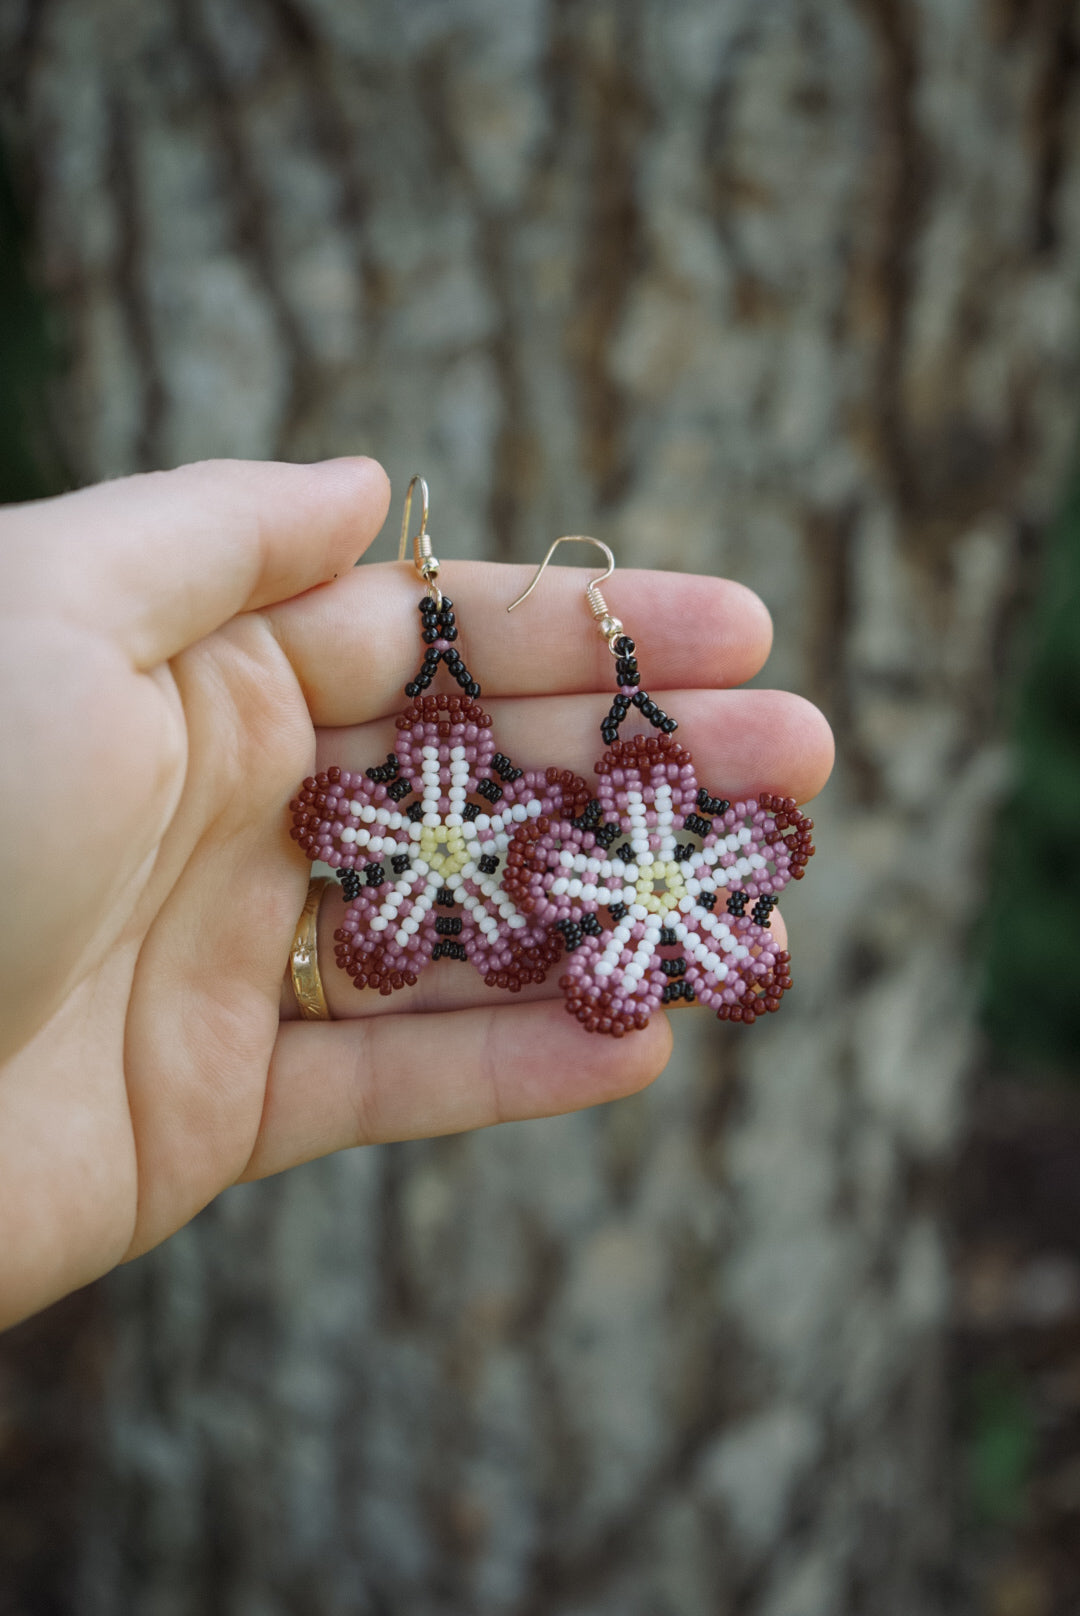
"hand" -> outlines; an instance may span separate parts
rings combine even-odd
[[[418,662],[417,579],[404,565],[351,570],[384,521],[389,489],[372,461],[340,460],[314,466],[217,462],[121,481],[0,514],[0,855],[6,911],[0,954],[0,1323],[20,1317],[167,1237],[225,1187],[349,1145],[441,1133],[583,1107],[637,1090],[663,1069],[671,1040],[665,1016],[620,1042],[587,1034],[563,1009],[554,980],[518,998],[497,993],[464,965],[438,964],[392,999],[356,990],[333,966],[334,893],[324,901],[322,969],[335,1022],[301,1023],[282,980],[310,869],[288,834],[288,802],[303,775],[332,762],[361,768],[390,751],[404,683]],[[611,581],[608,598],[633,631],[654,692],[677,714],[703,777],[734,793],[767,787],[806,799],[822,786],[831,762],[831,740],[821,715],[793,695],[718,689],[752,676],[769,652],[770,620],[758,599],[731,582],[626,572]],[[441,579],[457,605],[464,651],[501,736],[524,767],[557,761],[590,777],[610,688],[610,657],[582,607],[583,571],[553,568],[527,609],[505,615],[529,569],[450,562]]]

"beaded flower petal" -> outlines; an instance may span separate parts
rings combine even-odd
[[[429,647],[417,676],[404,688],[412,703],[397,717],[397,748],[381,764],[357,773],[335,766],[305,780],[292,804],[292,836],[311,860],[322,859],[337,873],[347,901],[345,918],[335,934],[336,958],[358,988],[372,987],[384,994],[415,983],[426,964],[439,959],[470,960],[490,985],[517,991],[526,982],[541,982],[562,951],[562,941],[543,920],[521,911],[503,884],[511,836],[526,823],[548,830],[555,819],[578,817],[590,799],[586,783],[564,770],[522,771],[494,746],[491,717],[473,699],[481,692],[452,643],[458,637],[451,601],[443,596],[440,607],[426,596],[420,604],[423,636]],[[442,661],[459,686],[461,694],[426,694]]]
[[[601,729],[608,748],[596,766],[597,794],[576,822],[564,817],[545,830],[538,819],[517,827],[509,849],[505,888],[520,912],[560,933],[570,958],[561,982],[568,1008],[588,1029],[619,1035],[646,1025],[655,1008],[679,1002],[706,1004],[721,1019],[748,1023],[777,1008],[791,982],[788,951],[779,949],[769,930],[771,911],[789,879],[801,879],[812,849],[812,821],[799,812],[793,799],[768,794],[732,803],[699,787],[690,753],[670,737],[676,725],[639,687],[633,642],[624,636],[616,643],[617,673],[622,689]],[[631,708],[637,708],[660,733],[619,740],[618,730]]]

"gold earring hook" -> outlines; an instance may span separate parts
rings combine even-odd
[[[439,561],[433,554],[431,539],[427,529],[430,507],[429,489],[425,479],[419,475],[414,475],[409,482],[405,497],[398,560],[405,560],[413,491],[418,485],[421,496],[421,516],[419,530],[413,538],[414,567],[427,585],[432,598],[440,608],[443,598],[436,582],[439,572]]]
[[[615,558],[606,543],[588,535],[565,535],[553,541],[532,580],[524,592],[507,607],[508,612],[525,601],[535,590],[556,549],[564,542],[582,542],[594,545],[604,553],[608,564],[606,570],[598,577],[590,582],[586,589],[586,599],[593,615],[613,654],[618,654],[615,650],[615,642],[624,632],[623,624],[611,612],[598,585],[611,577],[615,569]]]

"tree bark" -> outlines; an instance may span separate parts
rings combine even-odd
[[[942,1346],[949,1284],[940,1227],[941,1171],[957,1127],[972,1036],[970,933],[1003,766],[997,697],[1011,630],[1073,439],[1078,363],[1080,116],[1076,14],[1066,0],[730,0],[364,4],[337,0],[6,0],[0,9],[10,137],[31,199],[37,265],[68,336],[58,407],[70,463],[85,480],[218,454],[309,458],[365,449],[383,459],[398,486],[422,469],[445,553],[532,560],[560,532],[597,532],[625,564],[725,571],[759,590],[777,619],[770,680],[818,700],[837,729],[840,763],[818,811],[820,854],[790,910],[797,994],[753,1034],[682,1014],[676,1060],[652,1092],[589,1115],[347,1155],[226,1195],[190,1228],[110,1282],[99,1332],[103,1417],[64,1594],[81,1616],[321,1616],[339,1612],[547,1616],[738,1612],[753,1616],[933,1615],[952,1607]],[[464,624],[477,664],[484,625]]]

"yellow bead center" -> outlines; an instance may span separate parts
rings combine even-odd
[[[674,861],[664,862],[658,861],[642,869],[636,884],[636,901],[652,913],[663,913],[676,907],[686,893],[685,881],[679,864]]]
[[[419,846],[420,855],[428,864],[433,872],[443,879],[460,871],[468,860],[468,847],[459,827],[448,827],[441,824],[436,827],[425,826],[422,831]]]

